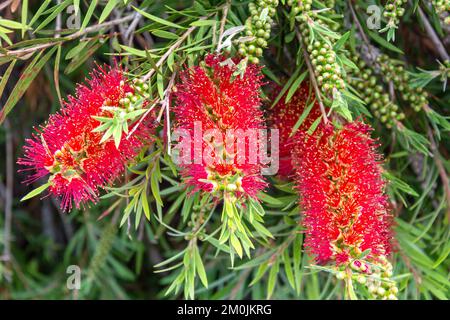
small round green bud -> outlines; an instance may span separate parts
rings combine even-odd
[[[386,291],[383,287],[379,287],[377,290],[377,294],[381,296],[384,296],[385,295]]]
[[[361,275],[360,274],[357,278],[358,283],[363,284],[367,283],[365,282],[367,281],[365,276]]]

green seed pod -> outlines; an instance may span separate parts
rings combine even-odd
[[[424,108],[428,103],[428,94],[421,88],[415,88],[410,85],[411,80],[409,75],[407,71],[404,66],[400,65],[395,66],[393,61],[386,55],[382,54],[378,58],[377,60],[379,64],[384,65],[387,71],[385,76],[386,80],[391,79],[394,83],[395,87],[397,91],[401,96],[403,100],[412,106],[414,110],[418,112]]]
[[[249,61],[252,63],[259,63],[259,59],[255,56],[263,56],[263,49],[267,47],[267,41],[270,37],[272,18],[276,13],[276,8],[278,5],[278,0],[259,0],[248,4],[250,15],[245,24],[247,30],[246,35],[250,37],[257,35],[257,37],[244,45],[240,45],[238,52],[243,57],[247,56]],[[264,9],[268,9],[267,16],[263,17],[262,13]]]
[[[398,112],[399,108],[397,104],[391,101],[389,95],[384,88],[379,82],[378,78],[374,75],[374,71],[361,59],[357,53],[352,52],[352,57],[357,61],[354,61],[360,68],[359,72],[353,76],[350,73],[349,80],[351,85],[359,89],[359,92],[364,101],[373,113],[374,116],[387,126],[391,126],[398,118]],[[362,75],[358,78],[358,73]]]

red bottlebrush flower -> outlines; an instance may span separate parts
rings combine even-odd
[[[236,191],[236,195],[255,197],[258,192],[266,187],[266,183],[261,174],[262,164],[250,161],[250,154],[258,154],[258,147],[250,149],[248,142],[245,146],[245,155],[233,154],[227,147],[217,153],[217,148],[208,153],[215,161],[207,161],[203,155],[199,161],[195,161],[196,153],[202,154],[212,145],[224,145],[227,138],[227,132],[265,129],[262,112],[259,108],[261,100],[259,96],[262,79],[260,68],[252,64],[246,67],[245,72],[239,73],[240,69],[239,60],[235,59],[231,60],[219,55],[208,55],[205,59],[205,63],[201,66],[196,66],[182,73],[180,82],[177,86],[175,113],[176,118],[175,129],[187,130],[194,141],[200,139],[200,146],[193,142],[191,154],[182,154],[180,158],[189,159],[180,164],[183,169],[182,174],[187,184],[193,186],[195,190],[203,190],[209,192],[214,192],[220,190]],[[197,128],[201,135],[209,130],[216,130],[222,141],[212,139],[208,141],[196,136]],[[228,162],[224,160],[222,156],[231,156]],[[236,135],[230,142],[235,143]]]
[[[279,167],[278,176],[285,179],[293,173],[293,169],[291,161],[291,155],[294,141],[296,140],[296,135],[301,131],[307,131],[317,118],[321,115],[319,106],[317,102],[312,106],[307,116],[293,135],[292,134],[294,127],[305,110],[315,98],[314,92],[310,90],[309,84],[304,80],[301,84],[290,100],[286,103],[287,93],[283,95],[279,101],[269,113],[268,120],[271,127],[279,130]],[[282,88],[277,86],[273,95],[274,99],[278,96]]]
[[[30,183],[48,175],[50,184],[49,190],[51,194],[62,198],[61,207],[64,211],[72,209],[72,201],[78,208],[89,201],[97,202],[99,189],[103,188],[124,172],[126,162],[135,157],[145,142],[149,142],[152,125],[152,120],[145,120],[127,140],[126,134],[122,136],[119,148],[116,148],[114,141],[110,139],[100,143],[104,132],[93,132],[101,123],[92,116],[108,116],[111,112],[106,110],[104,106],[119,106],[119,100],[124,98],[128,92],[133,93],[133,87],[126,83],[126,79],[119,68],[103,68],[99,67],[91,73],[91,78],[86,85],[78,85],[75,97],[70,96],[59,113],[51,115],[47,123],[39,128],[31,139],[27,139],[24,148],[24,157],[18,160],[18,164],[30,167],[20,171],[34,171],[25,182]]]
[[[298,186],[301,196],[301,204],[304,210],[304,218],[303,223],[306,228],[306,234],[305,245],[315,257],[318,263],[325,263],[334,260],[338,266],[347,263],[366,250],[371,249],[367,258],[376,261],[390,254],[391,230],[391,216],[388,212],[387,198],[384,194],[385,182],[382,178],[381,156],[376,151],[378,144],[370,137],[371,127],[361,122],[354,122],[346,125],[341,129],[335,129],[331,124],[319,127],[312,136],[300,135],[293,154],[293,164],[295,169]]]

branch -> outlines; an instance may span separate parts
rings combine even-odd
[[[223,35],[226,22],[229,8],[231,4],[230,1],[231,0],[227,0],[226,4],[223,9],[223,15],[221,21],[219,32],[219,42],[217,46],[219,49],[221,44],[222,39],[222,35]]]
[[[443,61],[450,60],[450,58],[444,46],[433,28],[427,18],[420,6],[417,7],[419,15],[421,18],[424,25],[426,31],[429,36],[431,41],[432,41],[440,55],[443,60]]]
[[[366,44],[369,51],[369,53],[373,62],[376,63],[377,59],[377,54],[374,52],[371,44],[370,41],[365,33],[363,28],[358,18],[353,6],[352,1],[349,1],[348,3],[354,21],[363,40]]]
[[[172,89],[174,85],[177,73],[178,72],[173,72],[167,87],[166,88],[164,94],[164,100],[161,102],[162,106],[157,121],[160,122],[162,115],[162,113],[165,109],[165,116],[167,131],[166,130],[167,138],[167,152],[170,157],[171,153],[171,138],[170,117],[170,100]]]
[[[140,13],[136,11],[134,15],[134,16],[133,20],[126,31],[123,37],[129,41],[127,42],[129,46],[132,44],[132,38],[131,36],[132,34],[135,30],[139,23],[142,18],[142,16]]]
[[[70,41],[78,38],[90,33],[94,33],[104,28],[109,28],[113,26],[127,22],[134,18],[134,14],[132,14],[121,18],[117,19],[103,23],[92,26],[76,32],[68,36],[61,38],[61,41],[42,44],[27,48],[15,50],[10,50],[3,54],[0,54],[0,58],[3,57],[13,56],[20,57],[30,53],[32,54],[36,51],[53,46],[61,42]]]
[[[323,102],[321,97],[321,93],[316,80],[314,70],[310,61],[309,58],[308,54],[304,46],[302,37],[301,36],[298,30],[296,30],[296,34],[302,48],[302,50],[309,72],[310,78],[316,93],[317,101],[318,101],[323,120],[325,125],[327,124],[329,120],[328,119]]]
[[[5,212],[4,235],[4,247],[3,258],[2,260],[6,261],[10,261],[11,255],[11,249],[10,245],[11,237],[12,211],[13,192],[14,166],[14,162],[13,158],[14,154],[12,136],[11,131],[11,127],[9,122],[6,118],[5,122],[6,140],[6,177],[5,200]]]
[[[196,26],[191,26],[164,54],[156,63],[156,67],[159,68],[170,55],[173,52],[183,43],[186,39],[196,28]],[[153,67],[142,79],[143,81],[147,81],[155,72],[156,71]],[[203,17],[199,20],[205,20],[206,18],[207,17]]]
[[[156,63],[156,68],[159,68],[170,55],[173,52],[183,43],[186,39],[197,27],[198,26],[191,26],[190,28],[186,30],[186,31],[165,53]],[[142,79],[144,82],[148,80],[155,72],[155,68],[152,68]],[[202,17],[198,20],[205,20],[211,16],[215,14],[215,12],[203,17]]]
[[[438,168],[439,173],[445,192],[445,194],[447,202],[447,217],[449,222],[450,220],[450,184],[448,175],[444,166],[441,160],[435,140],[432,133],[431,129],[428,126],[428,134],[430,141],[431,146],[431,150],[434,156],[433,159],[435,163]]]

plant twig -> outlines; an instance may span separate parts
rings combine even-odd
[[[134,14],[133,14],[117,19],[113,20],[103,23],[92,26],[76,32],[72,34],[65,37],[61,37],[61,41],[46,43],[26,48],[14,50],[9,50],[5,53],[1,53],[0,57],[4,57],[11,56],[21,57],[27,54],[32,53],[41,49],[47,48],[55,45],[61,42],[70,41],[78,38],[83,36],[87,34],[96,32],[104,28],[106,29],[116,25],[124,23],[129,21],[133,19]]]
[[[162,112],[165,111],[166,128],[167,140],[167,152],[170,157],[171,153],[171,144],[170,111],[170,100],[172,89],[174,85],[177,72],[173,72],[173,73],[165,90],[164,95],[164,100],[161,102],[162,106],[157,120],[158,122],[160,121],[162,116]]]
[[[353,6],[352,1],[349,1],[348,4],[354,21],[363,40],[366,44],[369,51],[369,53],[371,57],[371,61],[376,63],[377,54],[374,51],[370,42],[370,41],[365,33],[363,28],[358,18]]]
[[[14,0],[8,0],[2,4],[0,4],[0,11],[8,7],[13,1]]]
[[[135,11],[133,20],[130,24],[128,28],[125,32],[124,37],[128,41],[128,45],[131,45],[132,43],[132,34],[135,30],[139,23],[142,18],[142,16],[139,12]]]
[[[62,18],[61,13],[59,13],[56,18],[55,32],[56,30],[55,38],[60,38],[60,33],[62,26]],[[61,4],[61,0],[57,0],[57,5],[59,5]]]
[[[296,34],[302,49],[303,54],[307,65],[310,77],[312,83],[316,93],[316,97],[319,104],[320,110],[322,114],[322,118],[324,122],[325,125],[328,124],[328,119],[322,99],[320,90],[318,86],[313,67],[309,59],[309,57],[305,47],[303,43],[303,40],[298,30],[296,30]]]
[[[222,36],[224,32],[226,22],[230,5],[231,5],[231,1],[229,0],[227,0],[226,4],[223,9],[223,14],[220,25],[219,34],[219,41],[217,47],[221,48],[220,47],[222,40]]]
[[[5,211],[4,234],[4,250],[3,255],[4,261],[10,261],[11,253],[10,241],[11,241],[12,210],[13,184],[14,175],[13,144],[11,131],[11,127],[7,118],[5,121],[6,139],[6,178],[5,201]]]
[[[447,216],[449,222],[450,220],[450,183],[448,175],[446,170],[443,164],[438,151],[437,145],[434,138],[432,131],[430,127],[428,127],[428,134],[430,141],[431,150],[434,156],[433,159],[438,169],[441,180],[443,184],[443,189],[444,187],[447,203]]]
[[[171,46],[169,48],[164,54],[156,63],[156,68],[159,68],[170,55],[173,52],[184,42],[187,38],[197,27],[198,26],[192,26],[188,29],[187,29],[185,33]],[[142,79],[144,82],[148,80],[155,72],[155,68],[152,68]],[[214,14],[214,13],[209,14],[209,15],[201,17],[199,20],[205,20]]]
[[[423,11],[420,6],[417,7],[419,15],[421,18],[424,25],[426,31],[437,50],[443,61],[450,60],[450,58],[444,46],[433,28],[429,22],[427,17]]]
[[[160,101],[159,98],[157,98],[152,105],[142,116],[138,122],[128,134],[126,138],[127,139],[136,131],[139,126],[147,116],[154,108],[159,102]]]

